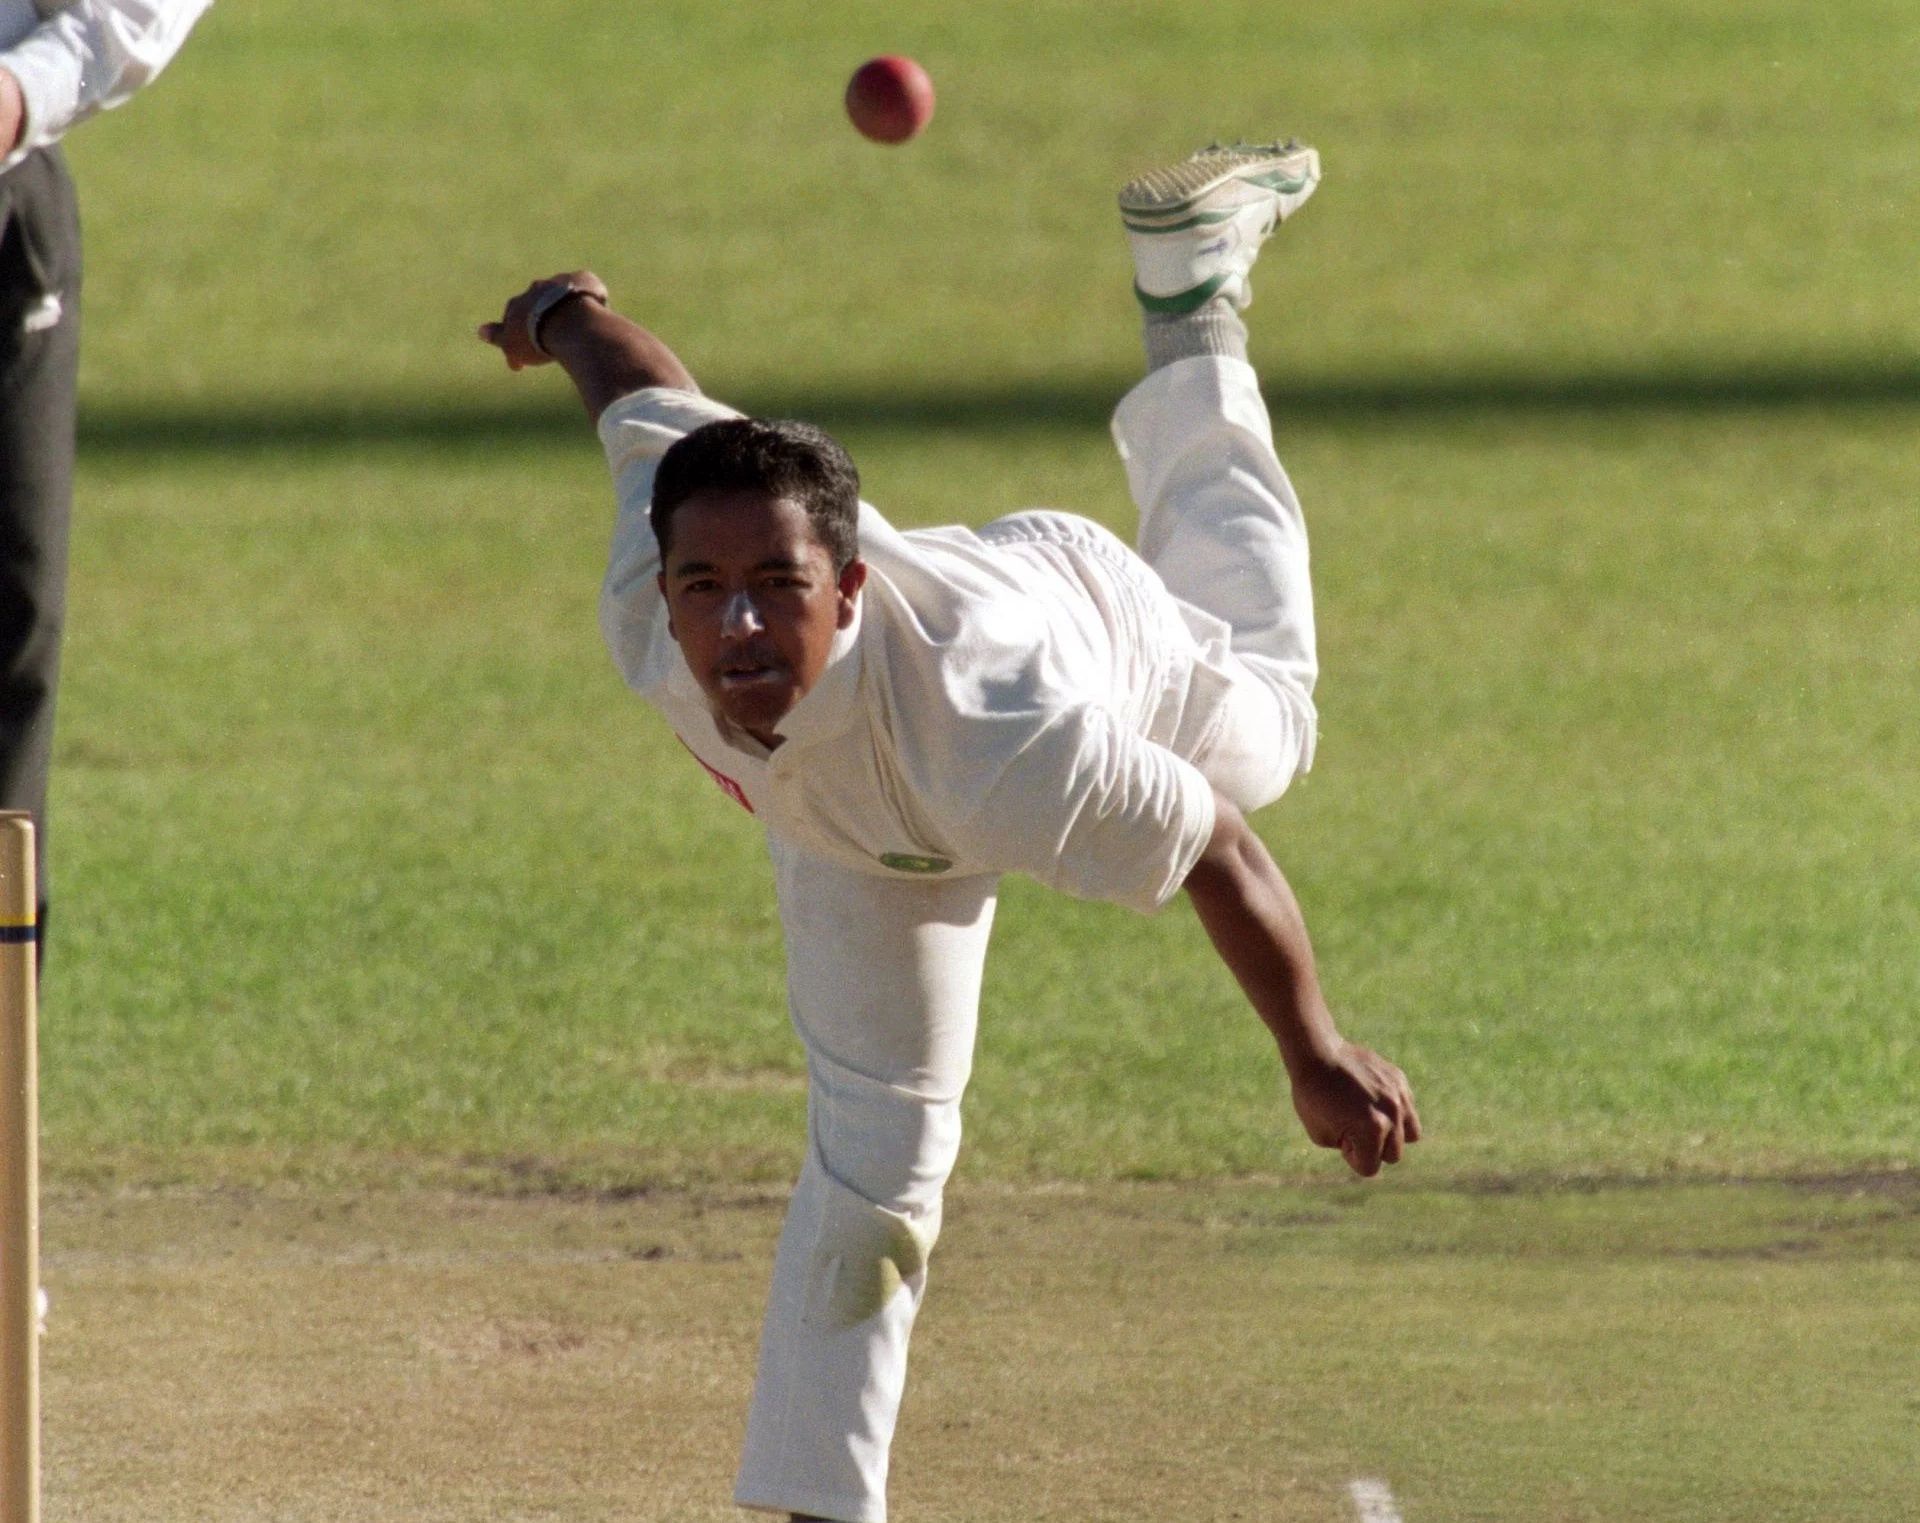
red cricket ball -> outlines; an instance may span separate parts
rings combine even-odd
[[[911,139],[926,127],[934,112],[935,92],[928,74],[916,61],[903,56],[885,55],[869,60],[853,73],[846,90],[845,104],[848,115],[861,134],[878,143],[897,144]]]

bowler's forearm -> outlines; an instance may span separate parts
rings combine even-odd
[[[1237,809],[1216,793],[1216,828],[1185,886],[1213,943],[1277,1041],[1289,1075],[1292,1101],[1310,1140],[1319,1146],[1339,1149],[1349,1166],[1364,1178],[1401,1159],[1405,1145],[1420,1140],[1420,1123],[1405,1076],[1393,1063],[1339,1035],[1321,995],[1304,920],[1284,876]]]
[[[1303,1064],[1327,1061],[1340,1045],[1340,1037],[1321,994],[1305,921],[1287,881],[1263,844],[1232,805],[1222,798],[1214,838],[1186,881],[1186,889],[1211,942],[1274,1037],[1289,1072],[1297,1076]]]
[[[591,420],[596,421],[607,406],[625,395],[655,386],[697,392],[698,384],[670,348],[649,330],[596,301],[584,297],[563,302],[542,319],[540,345],[564,369],[575,386]]]

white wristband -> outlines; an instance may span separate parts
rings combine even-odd
[[[570,285],[552,285],[543,290],[535,299],[529,310],[527,320],[527,335],[532,348],[543,356],[550,354],[540,340],[540,328],[546,317],[559,305],[578,295],[605,304],[605,299],[591,289]]]

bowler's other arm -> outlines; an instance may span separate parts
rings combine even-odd
[[[618,398],[655,386],[698,393],[698,384],[670,348],[652,332],[610,309],[606,285],[590,271],[583,270],[535,281],[508,302],[500,320],[480,325],[478,337],[501,350],[512,371],[557,362],[571,379],[592,422]]]
[[[1183,884],[1210,939],[1275,1038],[1290,1079],[1294,1105],[1313,1143],[1340,1151],[1353,1171],[1369,1178],[1401,1158],[1405,1145],[1420,1140],[1420,1125],[1408,1081],[1396,1065],[1339,1035],[1322,996],[1304,920],[1290,887],[1269,852],[1235,805],[1216,792],[1213,835]]]

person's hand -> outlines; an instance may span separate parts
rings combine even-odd
[[[533,281],[525,290],[507,301],[501,320],[480,325],[477,337],[501,350],[511,371],[551,363],[552,355],[535,346],[528,319],[539,310],[543,329],[550,313],[557,320],[559,311],[552,303],[569,291],[605,305],[609,302],[606,285],[590,271],[582,270]]]
[[[1400,1162],[1405,1145],[1419,1141],[1421,1129],[1409,1082],[1397,1066],[1364,1047],[1343,1040],[1331,1056],[1302,1063],[1291,1076],[1292,1101],[1310,1139],[1318,1146],[1338,1149],[1350,1167],[1363,1178],[1377,1176],[1383,1165]]]
[[[18,145],[25,129],[25,104],[23,91],[16,76],[8,69],[0,68],[0,155],[11,153]]]

